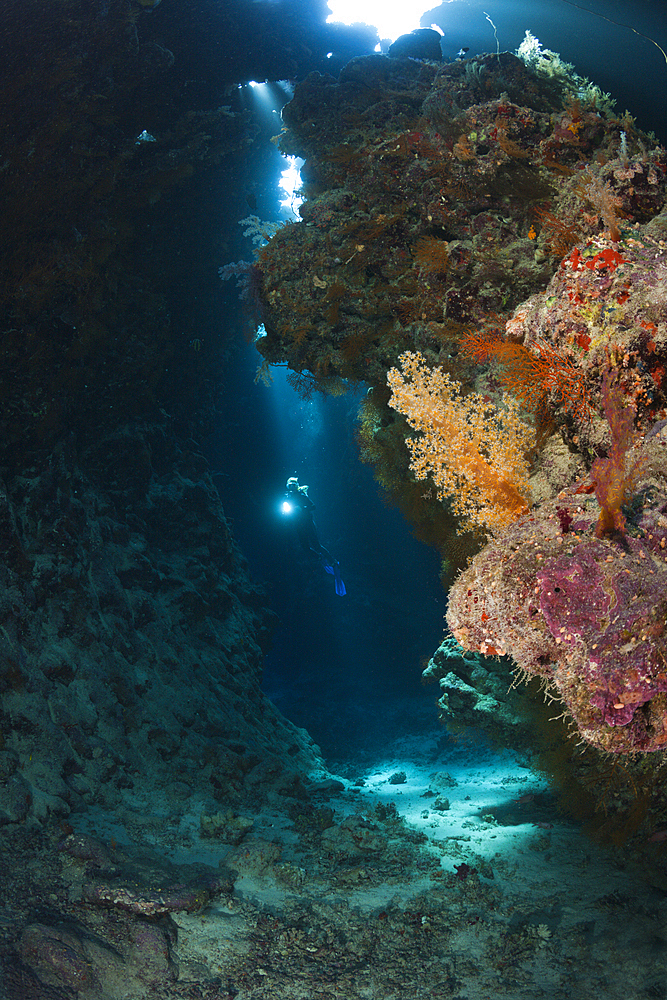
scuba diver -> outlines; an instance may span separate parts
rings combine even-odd
[[[289,515],[293,518],[300,543],[305,551],[314,553],[321,561],[326,572],[334,576],[336,595],[343,596],[347,593],[341,576],[339,563],[319,541],[313,517],[314,503],[308,496],[308,485],[299,486],[298,477],[291,477],[287,480],[285,498],[282,507],[283,513]]]

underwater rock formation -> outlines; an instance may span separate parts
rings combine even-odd
[[[453,425],[461,429],[459,453],[472,453],[465,514],[475,509],[476,490],[486,514],[476,519],[495,535],[452,589],[447,621],[465,649],[512,656],[525,673],[538,675],[563,702],[585,740],[604,750],[627,752],[660,750],[667,741],[667,678],[663,629],[665,467],[662,432],[652,427],[666,415],[665,217],[666,151],[639,133],[629,115],[616,116],[607,97],[529,39],[532,47],[524,61],[507,53],[442,66],[373,56],[353,60],[336,80],[311,73],[284,112],[283,151],[305,157],[303,224],[284,227],[258,252],[254,276],[256,310],[267,332],[256,344],[268,363],[286,362],[298,379],[330,390],[337,380],[361,381],[373,387],[362,416],[361,448],[378,469],[378,477],[433,540],[433,524],[423,506],[448,499],[454,512],[462,508],[456,475],[439,475],[444,462],[421,453],[442,445]],[[465,398],[445,428],[435,392],[409,411],[387,392],[387,373],[399,360],[418,358],[422,380],[434,386],[454,376],[468,393],[475,378],[490,415],[502,389],[514,395],[538,434],[532,453],[532,510],[515,503],[514,524],[493,515],[493,483],[502,480],[504,496],[513,484],[491,474],[492,455],[480,433],[464,442],[468,422]],[[408,441],[411,465],[395,439],[407,430],[386,403],[407,414],[419,436]],[[440,522],[440,550],[454,549]],[[426,478],[419,501],[411,490]]]
[[[602,750],[627,753],[663,750],[667,739],[667,603],[667,435],[662,427],[638,448],[642,467],[625,538],[600,538],[595,534],[600,510],[588,476],[537,507],[487,545],[450,589],[447,620],[453,634],[466,649],[511,656],[523,674],[545,678],[547,692],[562,700],[584,739]]]
[[[568,439],[588,460],[589,471],[539,503],[484,548],[450,590],[447,621],[455,637],[468,649],[510,655],[523,673],[544,678],[550,692],[561,699],[585,740],[603,750],[624,753],[657,751],[667,744],[667,606],[665,602],[667,535],[667,440],[665,416],[664,362],[667,357],[664,215],[647,225],[622,231],[617,250],[595,240],[575,249],[563,261],[547,290],[522,306],[507,327],[527,345],[546,341],[574,357],[590,402],[590,410],[569,414]],[[593,416],[601,408],[607,419]]]
[[[191,446],[185,450],[161,425],[126,426],[77,454],[73,446],[58,449],[45,470],[5,479],[0,500],[0,528],[6,555],[0,601],[3,700],[0,805],[0,823],[65,816],[89,803],[122,810],[125,795],[129,809],[139,776],[147,775],[168,799],[182,800],[202,790],[228,803],[242,799],[250,786],[245,779],[268,757],[286,777],[301,768],[310,769],[318,758],[311,741],[281,718],[261,690],[262,656],[274,621],[261,591],[249,581],[246,563],[233,540],[204,458]]]
[[[65,822],[68,815],[95,803],[99,809],[135,810],[140,788],[173,804],[203,793],[232,805],[247,794],[257,797],[257,776],[272,761],[271,795],[320,761],[311,740],[281,717],[261,691],[262,658],[275,620],[238,549],[198,442],[211,412],[229,346],[230,330],[191,342],[166,273],[183,270],[183,257],[202,250],[204,234],[195,224],[173,241],[175,190],[252,141],[245,115],[220,105],[221,79],[217,76],[213,107],[193,88],[183,32],[170,32],[161,17],[120,0],[97,6],[73,0],[56,16],[39,9],[5,13],[5,59],[0,73],[5,111],[15,126],[3,132],[1,190],[3,201],[0,304],[2,335],[0,446],[0,694],[0,826]],[[197,308],[186,294],[185,309],[197,335]]]
[[[384,375],[402,351],[417,348],[448,369],[456,371],[455,346],[463,327],[507,316],[534,292],[543,290],[562,256],[584,237],[599,233],[605,221],[590,203],[608,190],[615,211],[624,218],[646,221],[663,207],[665,184],[665,153],[635,131],[630,118],[615,118],[599,90],[564,72],[559,76],[540,74],[509,53],[443,65],[371,55],[352,60],[336,80],[313,73],[296,87],[294,98],[282,112],[286,128],[278,139],[282,151],[305,158],[303,225],[285,225],[258,254],[254,282],[257,313],[267,332],[256,344],[269,363],[286,362],[297,373],[309,372],[319,380],[342,378],[384,386]]]
[[[457,731],[472,727],[489,732],[491,736],[513,746],[522,745],[530,746],[531,740],[531,727],[522,710],[524,691],[516,686],[508,687],[506,663],[499,658],[465,650],[451,635],[447,635],[430,660],[422,675],[425,682],[438,682],[440,694],[437,702],[441,719],[450,730]]]

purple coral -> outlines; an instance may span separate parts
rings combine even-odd
[[[561,698],[584,739],[603,750],[614,752],[649,752],[664,749],[667,742],[667,452],[667,433],[647,438],[640,454],[645,498],[649,497],[624,543],[595,536],[599,509],[588,479],[566,490],[516,523],[478,554],[451,590],[447,620],[454,635],[465,648],[488,652],[489,648],[509,653],[525,674],[545,677],[553,694]]]
[[[619,753],[648,752],[667,749],[667,420],[667,313],[663,291],[667,284],[667,267],[659,227],[637,227],[612,248],[596,237],[575,248],[562,262],[546,291],[520,306],[506,333],[528,347],[544,341],[573,359],[593,401],[599,385],[605,420],[568,412],[564,433],[572,450],[606,455],[595,460],[589,474],[538,505],[479,553],[451,590],[447,619],[453,634],[466,649],[510,655],[525,675],[544,677],[554,695],[561,698],[584,739],[603,750]],[[549,480],[549,459],[545,459],[540,472]]]

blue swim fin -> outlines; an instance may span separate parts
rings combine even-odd
[[[344,583],[340,574],[340,567],[338,562],[336,562],[333,567],[333,571],[335,583],[335,591],[338,596],[345,596],[346,590]]]
[[[340,567],[338,561],[336,561],[333,566],[327,563],[323,563],[324,568],[327,573],[334,576],[335,584],[335,591],[338,596],[346,596],[346,589],[340,574]]]

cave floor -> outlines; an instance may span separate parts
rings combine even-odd
[[[70,832],[43,829],[7,832],[0,887],[5,903],[0,914],[1,953],[19,955],[16,968],[42,988],[5,971],[5,991],[9,1000],[22,995],[47,1000],[139,1000],[144,997],[314,1000],[426,998],[490,999],[664,998],[667,994],[666,907],[661,842],[614,850],[596,845],[557,810],[554,792],[520,755],[492,747],[481,737],[446,743],[437,725],[410,734],[408,726],[392,741],[329,761],[330,773],[291,793],[263,788],[263,801],[230,810],[205,798],[176,803],[167,788],[128,792],[114,815],[93,809],[70,817]],[[218,821],[202,826],[202,814]]]

